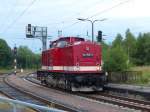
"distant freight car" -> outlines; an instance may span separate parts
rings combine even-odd
[[[62,37],[57,40],[50,43],[50,49],[47,50],[42,52],[42,69],[38,71],[37,72],[37,77],[41,82],[41,83],[55,87],[59,87],[67,90],[76,91],[99,91],[103,90],[103,87],[106,82],[106,76],[103,71],[102,68],[102,54],[101,45],[100,45],[95,42],[87,41],[86,42],[84,38],[74,37]]]

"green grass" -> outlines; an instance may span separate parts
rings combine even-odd
[[[0,69],[0,73],[9,73],[13,71],[12,69]]]
[[[6,111],[7,112],[11,112],[12,110],[12,105],[11,105],[8,103],[7,103],[0,101],[0,112]],[[17,109],[17,112],[36,112],[36,111],[30,108],[20,105],[16,105]]]
[[[140,66],[136,67],[133,67],[132,70],[137,71],[141,71],[145,73],[150,73],[150,66]]]
[[[140,66],[138,67],[133,67],[132,70],[135,71],[142,71],[142,74],[141,79],[133,83],[139,85],[150,86],[150,66]]]
[[[24,69],[22,73],[21,74],[20,70],[16,70],[19,72],[16,74],[21,75],[32,73],[38,71],[35,69]]]
[[[21,70],[19,69],[17,69],[17,72],[20,74],[26,74],[31,73],[37,71],[36,69],[25,69],[24,68],[23,73],[20,73]],[[0,74],[3,73],[7,73],[14,72],[14,69],[0,69]]]

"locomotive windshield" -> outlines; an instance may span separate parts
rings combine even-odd
[[[76,37],[64,37],[59,39],[55,41],[54,41],[50,44],[50,48],[57,48],[55,47],[59,48],[62,48],[67,46],[68,45],[72,45],[72,44],[77,42],[84,41],[84,38]]]
[[[54,42],[50,44],[50,48],[56,48],[54,47],[62,48],[66,46],[67,46],[67,42],[65,41],[60,41],[58,42]]]
[[[58,42],[56,47],[62,48],[66,46],[67,46],[67,42],[65,41],[60,41]]]

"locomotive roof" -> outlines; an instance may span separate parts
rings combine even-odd
[[[60,41],[85,41],[85,39],[80,37],[61,37],[56,40],[50,42],[53,43]]]
[[[81,42],[85,41],[85,39],[80,37],[60,37],[60,38],[54,41],[51,41],[50,46],[50,48],[60,47],[69,46],[67,45],[72,45],[76,42],[80,42],[83,41]]]
[[[55,41],[64,40],[68,40],[72,39],[77,40],[84,41],[84,38],[78,37],[61,37]]]

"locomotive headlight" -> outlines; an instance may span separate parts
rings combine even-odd
[[[76,69],[77,71],[81,69],[80,68],[79,63],[76,63]]]
[[[100,71],[101,69],[100,65],[101,64],[97,63],[96,62],[97,68],[96,67],[97,71]]]
[[[100,66],[98,64],[97,68],[98,72],[100,70]]]
[[[105,72],[105,76],[108,76],[108,72]]]

